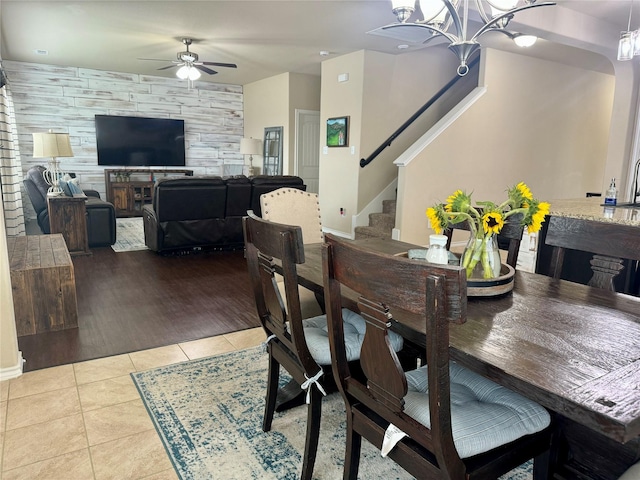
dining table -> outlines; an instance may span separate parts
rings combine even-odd
[[[515,270],[513,290],[499,296],[481,297],[468,296],[466,322],[458,324],[450,323],[450,356],[452,360],[543,405],[552,413],[558,432],[553,449],[558,459],[553,473],[555,479],[616,480],[629,466],[640,460],[640,298],[587,286],[538,274]],[[298,283],[322,297],[323,291],[322,260],[322,244],[305,244],[305,262],[297,266]],[[425,346],[426,320],[400,311],[394,311],[393,328],[415,345]],[[367,248],[390,254],[401,254],[417,246],[396,240],[371,238],[353,241]],[[347,301],[355,301],[347,290],[342,293]]]

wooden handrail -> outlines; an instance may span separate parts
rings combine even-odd
[[[393,141],[445,93],[463,77],[456,75],[418,110],[389,137],[369,156],[360,160],[360,166],[364,167],[370,163],[386,148],[390,146]],[[469,69],[474,68],[479,62],[480,57],[479,55],[468,64]]]

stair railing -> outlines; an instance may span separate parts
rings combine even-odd
[[[394,140],[419,117],[439,99],[463,77],[456,75],[443,87],[434,95],[418,110],[389,137],[369,156],[360,160],[360,166],[363,168],[373,161],[385,148],[389,147]],[[479,62],[480,56],[478,55],[475,59],[468,64],[469,69],[474,68]]]

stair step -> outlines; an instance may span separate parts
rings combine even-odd
[[[391,232],[384,232],[376,228],[367,226],[362,226],[354,228],[354,235],[355,239],[372,238],[380,238],[391,239]]]
[[[395,218],[396,210],[396,206],[397,202],[394,198],[393,200],[383,200],[382,205],[383,203],[383,213],[392,214]]]
[[[395,214],[385,213],[373,213],[369,215],[369,226],[372,227],[377,228],[381,230],[390,232],[395,226]]]

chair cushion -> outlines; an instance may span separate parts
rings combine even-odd
[[[331,365],[331,358],[329,345],[327,321],[326,314],[303,320],[303,327],[308,348],[315,361],[320,365]],[[360,356],[360,352],[366,329],[366,324],[364,319],[359,315],[343,307],[342,312],[344,327],[345,344],[347,359],[349,361],[357,360]],[[397,352],[403,347],[403,338],[394,332],[389,332],[389,338],[393,349]]]
[[[500,385],[452,362],[450,366],[451,400],[451,415],[454,444],[461,458],[467,458],[490,450],[513,441],[523,436],[543,430],[550,424],[550,415],[542,406]],[[406,373],[409,392],[405,397],[405,413],[424,425],[430,427],[427,375],[426,366]]]

